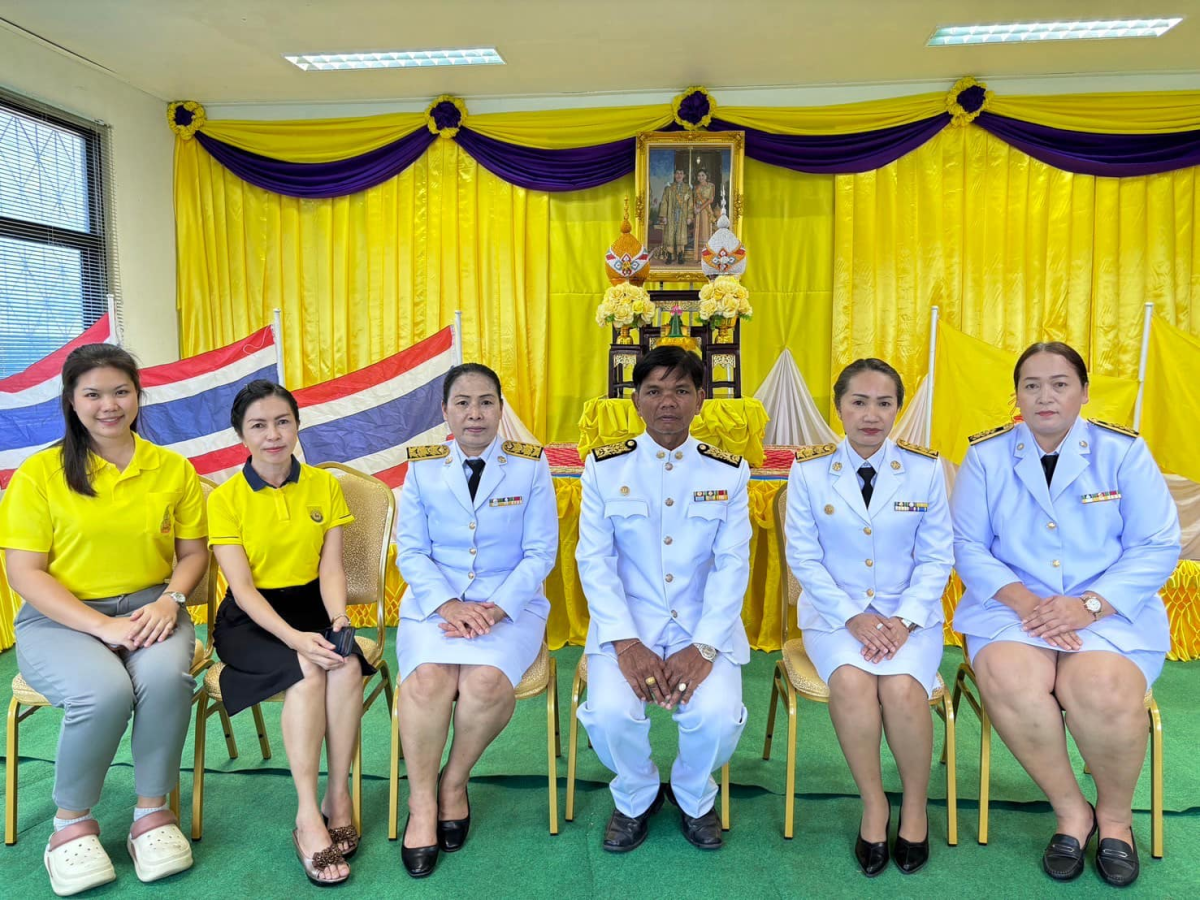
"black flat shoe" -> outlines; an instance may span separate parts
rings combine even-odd
[[[433,872],[437,862],[440,848],[437,844],[423,847],[410,848],[404,845],[402,836],[401,853],[402,862],[408,874],[414,878],[425,878]],[[411,817],[406,820],[404,832],[405,837]]]
[[[661,808],[665,796],[661,789],[655,799],[647,810],[635,818],[627,816],[615,809],[606,828],[602,846],[605,851],[616,853],[629,852],[642,844],[647,836],[649,819]]]
[[[714,807],[700,816],[694,818],[686,814],[680,806],[669,784],[664,786],[662,792],[669,801],[680,810],[680,828],[688,842],[701,850],[717,850],[723,846],[723,838],[720,820]]]
[[[1084,869],[1086,848],[1097,831],[1097,824],[1093,807],[1093,825],[1082,844],[1072,836],[1061,833],[1054,834],[1044,852],[1042,862],[1044,871],[1052,878],[1059,881],[1069,881],[1078,877]]]
[[[885,869],[889,861],[889,852],[887,839],[881,842],[869,843],[862,838],[860,825],[860,831],[856,839],[854,851],[856,860],[860,868],[867,877],[876,877]],[[886,831],[890,832],[890,809],[889,811]]]
[[[437,820],[437,838],[440,849],[448,853],[455,852],[463,847],[467,838],[471,821],[469,795],[464,788],[464,793],[467,793],[467,800],[468,812],[466,818],[453,820]],[[439,796],[442,773],[439,773],[438,786]]]
[[[926,836],[921,842],[911,842],[901,837],[899,831],[902,827],[903,822],[901,814],[898,827],[898,831],[893,846],[892,854],[897,866],[904,875],[912,874],[920,869],[928,862],[929,853],[928,825],[926,832]]]
[[[1110,885],[1117,887],[1128,887],[1139,877],[1140,867],[1135,837],[1130,829],[1130,844],[1115,838],[1104,838],[1100,840],[1095,860],[1097,870],[1103,880]]]

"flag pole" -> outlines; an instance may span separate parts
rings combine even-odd
[[[116,315],[115,298],[111,292],[106,295],[107,312],[110,320],[110,333],[115,340],[117,346],[123,345],[123,336],[121,333],[120,325]]]
[[[286,387],[284,361],[282,350],[282,320],[280,308],[274,308],[271,328],[273,333],[275,347],[276,359],[277,382],[282,386]]]
[[[925,420],[925,434],[924,439],[927,444],[932,441],[932,424],[935,382],[934,375],[936,356],[936,342],[939,317],[939,306],[935,305],[931,307],[931,316],[926,399],[927,406]]]
[[[462,314],[461,310],[456,310],[454,314],[453,341],[456,365],[461,365],[463,362],[462,337]]]
[[[1144,387],[1146,372],[1148,348],[1154,302],[1145,302],[1144,307],[1144,321],[1138,372],[1138,380],[1139,384],[1132,425],[1135,431],[1139,429],[1142,414]]]

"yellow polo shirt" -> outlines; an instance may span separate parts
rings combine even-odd
[[[92,455],[92,483],[97,495],[90,498],[72,491],[66,483],[60,446],[46,448],[26,460],[15,473],[0,503],[0,547],[48,554],[48,573],[80,600],[97,600],[133,592],[169,580],[173,567],[176,539],[199,539],[207,536],[205,507],[200,481],[192,464],[181,455],[148,442],[135,435],[135,452],[124,472],[97,456]]]
[[[319,562],[326,531],[354,522],[338,480],[327,471],[301,464],[293,458],[291,472],[282,486],[276,489],[261,479],[248,461],[241,472],[214,490],[209,497],[210,545],[241,545],[248,558],[255,586],[260,590],[305,585],[318,577]]]

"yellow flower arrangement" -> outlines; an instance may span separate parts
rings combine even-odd
[[[602,326],[608,324],[618,327],[651,324],[656,309],[646,290],[640,287],[626,282],[612,286],[606,292],[596,312],[596,322]]]
[[[736,277],[727,275],[720,277],[701,288],[699,295],[699,318],[714,328],[718,328],[731,326],[740,319],[749,320],[754,312],[748,301],[749,294],[747,289],[741,285]]]

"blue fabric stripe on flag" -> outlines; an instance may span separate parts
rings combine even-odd
[[[230,413],[234,397],[243,386],[256,379],[276,380],[275,364],[270,364],[262,369],[244,376],[232,382],[204,390],[197,394],[142,407],[138,419],[139,435],[152,442],[164,446],[202,437],[223,431],[230,427]]]
[[[308,464],[313,465],[328,461],[345,462],[396,447],[443,422],[441,407],[444,372],[425,385],[375,407],[318,425],[301,428],[299,438]]]
[[[0,451],[5,451],[37,447],[61,439],[64,432],[60,398],[56,396],[39,404],[5,411],[3,419],[3,428],[0,428]]]

